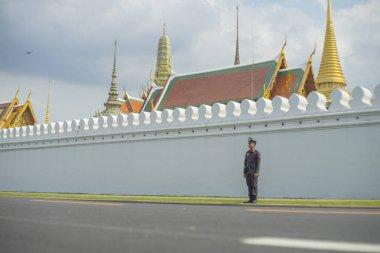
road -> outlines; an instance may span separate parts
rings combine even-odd
[[[163,204],[105,202],[12,198],[0,198],[0,253],[17,252],[53,252],[159,252],[293,252],[352,252],[380,252],[380,209],[355,209],[260,207],[251,205],[233,206],[219,206]]]

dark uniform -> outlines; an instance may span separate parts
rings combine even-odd
[[[258,193],[258,188],[257,186],[258,182],[258,175],[254,174],[259,173],[260,169],[260,164],[261,156],[259,151],[255,149],[253,150],[248,150],[245,155],[244,166],[244,174],[248,188],[249,202],[256,202]],[[250,139],[251,142],[256,144],[256,141]]]

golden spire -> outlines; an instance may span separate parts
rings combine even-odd
[[[45,119],[45,124],[48,124],[50,121],[50,81],[49,79],[48,95],[47,105]]]
[[[159,40],[157,56],[156,69],[155,74],[154,81],[156,85],[162,87],[165,85],[168,78],[170,74],[172,69],[171,62],[171,55],[170,42],[169,38],[166,34],[166,27],[164,23],[163,33]]]
[[[112,75],[111,87],[108,93],[108,98],[104,105],[106,109],[100,113],[102,114],[100,115],[106,116],[113,115],[117,115],[121,113],[121,108],[120,110],[121,105],[120,101],[118,99],[118,92],[116,78],[116,49],[117,43],[115,39],[114,48],[114,59]]]
[[[115,84],[116,86],[116,76],[117,78],[116,73],[116,50],[117,42],[115,39],[114,46],[114,60],[113,67],[112,80],[112,84]]]
[[[326,96],[328,102],[331,100],[330,95],[333,89],[339,88],[344,89],[346,85],[346,83],[341,67],[339,59],[335,36],[334,32],[332,15],[331,2],[332,1],[328,0],[327,16],[327,20],[324,45],[322,57],[318,75],[316,82],[317,86],[317,91],[320,92]]]
[[[239,25],[238,20],[239,22],[239,18],[238,13],[239,15],[238,8],[238,4],[236,8],[237,12],[237,18],[236,35],[236,45],[235,60],[234,65],[239,65],[240,63],[239,46]]]

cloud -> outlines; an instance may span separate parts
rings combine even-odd
[[[166,23],[167,32],[171,40],[173,69],[179,73],[185,73],[233,65],[234,60],[236,33],[236,2],[227,0],[199,0],[195,1],[153,0],[134,1],[126,0],[92,1],[4,0],[0,3],[0,73],[0,100],[12,99],[17,85],[21,84],[23,93],[27,93],[29,87],[33,88],[32,102],[40,119],[44,116],[48,80],[52,80],[52,121],[91,116],[96,109],[102,110],[107,97],[111,77],[113,58],[113,42],[117,38],[117,69],[119,93],[126,87],[131,95],[137,96],[141,86],[149,77],[150,69],[155,69],[158,40],[162,33],[163,24]],[[279,53],[284,41],[284,32],[288,37],[286,55],[289,66],[298,66],[305,63],[314,46],[314,39],[317,44],[317,52],[314,58],[314,70],[317,74],[321,57],[325,30],[326,1],[319,0],[309,1],[298,0],[248,1],[241,0],[239,4],[240,59],[242,63],[255,62],[271,59]],[[350,89],[357,85],[364,85],[371,89],[378,83],[375,73],[379,67],[378,59],[380,50],[379,27],[379,1],[356,0],[333,1],[334,23],[339,53],[342,61],[342,67]],[[26,55],[28,50],[33,50],[32,54]]]
[[[372,89],[379,83],[376,73],[380,66],[378,59],[380,58],[380,18],[378,14],[380,11],[380,2],[375,0],[362,4],[356,4],[350,8],[344,9],[337,11],[334,21],[334,25],[336,29],[336,33],[338,48],[344,73],[350,88],[360,85]]]
[[[88,86],[76,83],[67,83],[61,80],[51,79],[50,115],[51,114],[50,120],[54,122],[76,119],[93,116],[97,109],[103,110],[103,103],[107,98],[107,94],[109,86],[105,87],[94,86],[90,90]],[[25,102],[29,92],[29,90],[32,90],[31,101],[38,123],[44,122],[47,103],[48,90],[49,80],[42,77],[24,76],[19,76],[10,75],[0,71],[0,79],[3,84],[7,84],[7,89],[1,89],[1,102],[10,101],[14,96],[18,86],[20,87],[20,91],[19,98],[21,103]]]

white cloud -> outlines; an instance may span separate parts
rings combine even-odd
[[[157,46],[164,22],[171,40],[173,69],[179,73],[184,73],[233,65],[235,50],[236,1],[224,0],[199,0],[195,1],[153,0],[136,1],[126,0],[94,1],[51,1],[45,0],[21,1],[1,1],[0,6],[0,66],[0,100],[12,99],[17,85],[21,84],[23,93],[27,93],[29,87],[33,88],[33,104],[40,120],[44,117],[48,79],[52,80],[52,121],[91,116],[96,109],[101,110],[106,99],[111,79],[114,38],[118,40],[117,66],[119,93],[126,86],[130,94],[137,96],[142,83],[148,79],[150,70],[155,68]],[[252,55],[256,62],[272,58],[278,54],[283,44],[285,31],[288,37],[286,56],[290,66],[297,66],[304,63],[313,49],[315,39],[317,43],[317,52],[314,58],[314,67],[317,74],[322,52],[325,26],[326,0],[303,1],[299,0],[261,1],[239,1],[240,53],[241,62],[252,62]],[[364,85],[371,89],[378,83],[376,73],[380,66],[378,61],[380,51],[379,24],[380,1],[333,1],[334,23],[339,53],[342,61],[342,66],[350,89],[357,85]],[[25,51],[35,49],[31,55],[25,55]]]
[[[102,104],[107,98],[107,93],[110,86],[102,87],[96,86],[90,88],[81,84],[67,83],[60,80],[55,80],[51,80],[51,92],[50,105],[51,121],[61,121],[75,119],[79,119],[85,117],[92,117],[97,109],[103,110]],[[10,75],[6,73],[0,72],[0,79],[3,84],[7,84],[6,89],[1,88],[1,102],[10,101],[14,96],[18,86],[20,87],[20,91],[19,98],[21,103],[24,103],[30,90],[32,89],[31,100],[38,123],[44,122],[47,103],[48,89],[49,80],[41,77],[25,76],[18,76]]]
[[[336,30],[336,37],[343,70],[350,88],[360,85],[370,88],[372,90],[376,85],[380,83],[376,74],[380,66],[378,60],[380,57],[380,18],[378,14],[380,11],[380,1],[372,0],[365,4],[355,5],[350,8],[341,10],[336,13],[334,23]]]

